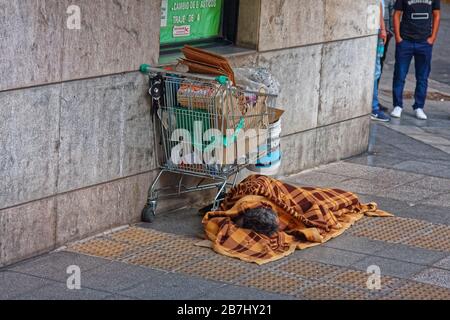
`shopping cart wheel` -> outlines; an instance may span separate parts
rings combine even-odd
[[[148,223],[153,223],[156,217],[155,210],[152,206],[146,205],[142,211],[142,221]]]

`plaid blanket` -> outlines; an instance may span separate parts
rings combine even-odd
[[[364,204],[360,203],[357,196],[352,193],[337,189],[303,188],[293,186],[265,176],[255,175],[249,177],[230,191],[221,206],[220,211],[210,212],[205,215],[203,222],[207,238],[212,242],[212,248],[218,253],[258,264],[262,264],[277,260],[292,253],[297,249],[304,249],[321,244],[341,234],[364,216],[388,217],[393,215],[377,209],[376,203]],[[251,230],[240,228],[234,224],[233,219],[247,210],[257,208],[263,206],[271,208],[279,215],[279,232],[271,237],[259,234]]]

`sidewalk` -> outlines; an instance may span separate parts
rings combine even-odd
[[[298,252],[287,258],[261,267],[218,255],[207,249],[193,246],[201,232],[201,219],[194,209],[185,209],[159,216],[153,225],[142,224],[97,237],[70,247],[63,251],[49,254],[5,268],[0,269],[0,299],[412,299],[450,299],[450,108],[448,102],[431,101],[428,110],[430,120],[423,122],[414,119],[411,110],[405,110],[404,119],[387,124],[372,123],[370,150],[367,154],[289,177],[285,180],[301,185],[341,188],[358,193],[364,202],[375,201],[383,209],[397,215],[391,219],[365,218],[343,235],[319,247]],[[81,290],[67,290],[67,266],[78,265],[81,270]],[[381,271],[381,290],[373,291],[367,289],[367,267],[377,265]]]
[[[370,150],[368,154],[290,177],[285,180],[302,185],[328,186],[350,190],[359,194],[363,201],[377,201],[381,208],[396,214],[394,219],[364,219],[342,236],[316,248],[298,252],[283,260],[261,267],[217,255],[209,250],[192,246],[201,232],[200,218],[194,210],[184,209],[158,217],[154,225],[141,225],[99,237],[71,247],[64,251],[53,253],[0,270],[0,299],[337,299],[386,299],[397,298],[450,299],[450,182],[450,111],[447,104],[435,102],[429,109],[430,121],[417,123],[409,110],[402,121],[385,125],[373,124]],[[366,288],[367,268],[372,265],[380,266],[382,275],[382,291],[370,291]],[[74,264],[81,268],[82,290],[68,290],[66,268]]]

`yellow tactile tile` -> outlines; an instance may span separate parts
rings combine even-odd
[[[292,260],[287,263],[277,268],[280,270],[286,272],[309,279],[321,279],[326,277],[335,272],[340,272],[345,270],[345,269],[338,267],[324,264],[320,263],[301,260]]]
[[[337,285],[350,287],[354,289],[363,290],[368,290],[367,283],[369,279],[369,274],[361,271],[353,270],[347,270],[338,273],[331,278],[330,282]],[[381,281],[380,285],[381,285],[380,291],[388,290],[392,288],[399,283],[400,279],[395,278],[386,276],[381,276]],[[376,290],[373,291],[376,292]]]
[[[419,234],[414,236],[406,241],[405,240],[405,244],[416,247],[433,250],[446,252],[450,252],[450,227],[443,225],[434,225],[428,230]]]
[[[397,243],[403,243],[410,237],[419,232],[421,232],[431,227],[431,223],[413,219],[395,217],[390,218],[374,218],[372,222],[361,225],[356,224],[354,228],[350,229],[348,232],[356,236],[364,237],[376,240]]]
[[[167,271],[173,271],[182,267],[196,262],[198,259],[197,257],[183,254],[176,252],[171,251],[167,252],[162,251],[153,249],[147,249],[149,250],[142,251],[124,259],[120,260],[122,262],[139,266],[159,269]]]
[[[341,287],[334,285],[321,283],[317,284],[314,284],[301,292],[300,291],[299,297],[309,300],[373,300],[377,298],[376,294],[368,291],[350,289],[345,287]]]
[[[390,293],[382,297],[381,299],[386,300],[450,300],[450,290],[440,287],[421,283],[413,281],[406,281],[406,283]]]
[[[168,241],[175,238],[171,235],[149,229],[138,228],[136,227],[132,227],[110,234],[108,237],[116,241],[129,243],[135,245],[146,247],[155,246],[163,242]]]
[[[245,279],[237,281],[237,284],[262,290],[276,293],[290,295],[294,295],[298,292],[303,289],[309,284],[308,280],[292,277],[284,275],[271,271],[264,270],[257,272],[249,277]]]
[[[253,271],[254,272],[259,267],[246,264],[231,258],[226,258],[218,257],[214,259],[204,259],[194,264],[181,268],[178,272],[207,279],[231,283],[236,280],[247,275]]]
[[[73,245],[68,248],[69,251],[71,251],[83,254],[88,255],[110,259],[117,259],[124,256],[129,255],[139,250],[140,248],[131,244],[124,243],[104,238],[96,238],[82,243],[78,243]]]

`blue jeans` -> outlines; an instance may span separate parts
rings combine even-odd
[[[374,89],[372,107],[372,111],[373,113],[377,113],[380,109],[378,96],[378,84],[382,74],[382,69],[381,60],[384,54],[384,43],[382,39],[379,39],[378,42],[377,50],[376,63],[375,70]]]
[[[431,70],[432,52],[433,46],[426,41],[414,42],[416,41],[403,40],[402,42],[396,45],[396,59],[393,84],[393,99],[394,107],[398,106],[403,108],[403,94],[405,85],[405,81],[408,73],[413,56],[415,61],[416,77],[415,103],[413,106],[414,109],[424,108],[427,95],[428,85],[428,80]]]

